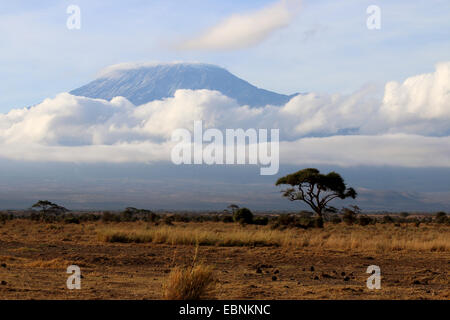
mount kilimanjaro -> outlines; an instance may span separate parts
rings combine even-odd
[[[215,90],[235,100],[241,105],[248,105],[252,107],[271,105],[282,105],[286,103],[295,95],[285,95],[258,88],[234,75],[225,69],[211,64],[191,63],[167,63],[165,64],[122,64],[109,67],[95,80],[70,92],[73,95],[105,99],[109,100],[117,96],[123,96],[136,105],[173,96],[177,89],[186,89],[197,90],[202,89]]]

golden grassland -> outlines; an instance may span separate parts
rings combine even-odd
[[[155,224],[147,222],[120,222],[46,223],[20,219],[0,223],[0,299],[192,299],[203,298],[228,299],[450,299],[450,225],[431,223],[378,224],[366,226],[326,223],[324,229],[273,229],[269,226],[247,225],[219,222],[175,222],[171,225]],[[382,271],[382,289],[373,291],[366,288],[367,268],[371,264],[379,265]],[[67,290],[67,267],[72,264],[80,266],[82,271],[82,290]]]
[[[223,246],[270,246],[293,247],[305,247],[321,249],[383,252],[387,250],[394,251],[410,250],[417,251],[450,252],[450,227],[438,225],[423,225],[419,227],[409,224],[398,226],[391,224],[381,224],[365,226],[338,224],[340,225],[329,224],[323,229],[310,229],[306,230],[291,228],[280,230],[273,230],[268,226],[262,226],[207,223],[179,223],[174,226],[141,224],[100,226],[97,231],[98,239],[105,242],[132,243],[148,243],[178,245]]]

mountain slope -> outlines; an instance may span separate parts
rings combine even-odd
[[[258,88],[239,78],[222,68],[210,64],[188,63],[171,63],[165,64],[123,65],[113,66],[97,79],[85,85],[70,92],[71,94],[93,98],[111,99],[116,96],[123,96],[136,105],[142,104],[151,101],[173,96],[177,89],[190,89],[194,90],[203,89],[216,90],[227,96],[236,100],[239,104],[252,106],[281,105],[290,100],[294,95],[289,96]]]

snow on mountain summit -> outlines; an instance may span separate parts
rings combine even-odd
[[[281,105],[289,101],[294,95],[285,95],[258,88],[235,76],[225,69],[211,64],[174,62],[175,63],[127,63],[110,66],[103,70],[95,80],[70,92],[74,95],[105,99],[109,100],[114,97],[119,96],[125,97],[136,105],[173,96],[177,89],[187,89],[196,90],[205,89],[218,91],[227,96],[236,100],[239,104],[252,106]]]

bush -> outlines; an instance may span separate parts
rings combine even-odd
[[[400,215],[402,218],[405,218],[409,216],[409,213],[407,212],[401,212]]]
[[[435,218],[435,222],[440,224],[444,224],[448,222],[448,217],[447,217],[445,212],[438,212],[437,214],[436,212]]]
[[[372,219],[369,217],[365,215],[359,217],[359,223],[361,226],[365,226],[371,223],[372,223]]]
[[[295,215],[289,214],[281,214],[272,220],[272,224],[271,228],[273,229],[277,229],[279,228],[283,229],[288,227],[293,228],[299,228],[306,229],[315,227],[316,225],[315,219],[310,217],[304,217],[306,216],[299,217]]]
[[[119,216],[108,211],[106,211],[102,213],[101,217],[101,221],[104,222],[119,222],[120,220]]]
[[[268,218],[264,216],[265,217],[256,217],[253,221],[254,224],[257,225],[267,225],[269,221],[269,219]]]
[[[251,224],[253,221],[253,215],[251,211],[247,208],[241,208],[237,210],[236,210],[233,215],[233,220],[242,224]]]
[[[79,216],[79,220],[82,222],[91,221],[97,221],[101,218],[100,217],[98,214],[88,213],[84,213]]]
[[[360,210],[357,206],[353,206],[350,208],[343,208],[342,211],[343,217],[343,221],[350,225],[354,224],[357,220],[357,217],[359,213],[360,215]]]
[[[310,211],[306,210],[303,210],[299,212],[299,216],[301,217],[308,218],[312,218],[314,215],[314,213]]]
[[[314,226],[317,228],[323,228],[324,224],[323,218],[321,217],[317,217],[314,221]]]
[[[161,217],[153,212],[150,211],[146,213],[143,218],[143,221],[155,223],[160,220]]]
[[[70,223],[79,224],[80,222],[80,218],[72,214],[68,215],[67,214],[64,218],[64,222],[66,223]]]
[[[5,213],[0,213],[0,222],[4,223],[3,224],[8,220],[12,220],[14,218],[13,215]]]
[[[433,221],[432,217],[423,217],[421,220],[422,223],[431,223]]]
[[[162,221],[165,225],[172,226],[173,224],[174,218],[173,216],[165,215],[162,220]]]
[[[342,220],[338,215],[334,215],[330,217],[330,222],[332,222],[334,224],[338,224],[342,222]]]
[[[386,214],[383,218],[383,223],[393,223],[394,221],[394,220],[391,216],[387,215]]]
[[[436,218],[445,217],[446,217],[446,213],[441,211],[439,212],[437,212],[435,216]]]
[[[233,217],[234,216],[228,215],[224,215],[222,218],[222,222],[227,223],[229,223],[234,222]]]

